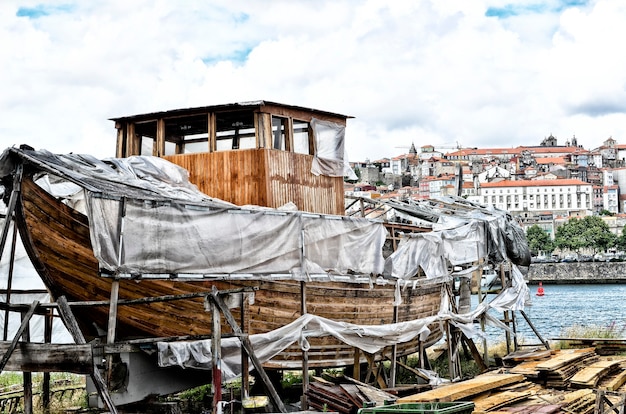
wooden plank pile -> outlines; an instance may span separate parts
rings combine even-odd
[[[575,374],[570,380],[570,386],[573,388],[596,388],[600,380],[620,370],[620,362],[622,362],[622,358],[608,358],[604,359],[601,359],[596,362],[584,367]]]
[[[466,381],[444,384],[433,389],[397,398],[397,404],[473,401],[475,414],[488,414],[509,413],[526,414],[535,413],[544,414],[561,413],[592,414],[597,403],[596,392],[613,392],[605,399],[617,405],[622,397],[626,402],[626,357],[614,356],[598,356],[592,348],[579,349],[526,351],[507,356],[503,360],[507,366],[498,370],[485,373]],[[351,383],[312,383],[309,397],[312,401],[311,406],[320,410],[335,411],[346,414],[353,414],[368,401],[375,401],[377,406],[383,405],[385,400],[395,399],[393,395],[350,379]]]
[[[566,388],[569,384],[569,380],[582,368],[595,362],[599,359],[592,348],[585,348],[581,349],[574,349],[562,350],[550,358],[537,365],[536,368],[538,371],[538,379],[543,382],[545,386],[560,389]]]
[[[404,397],[398,399],[398,403],[425,402],[449,402],[465,400],[472,397],[485,392],[514,383],[518,383],[524,380],[523,375],[500,373],[486,373],[475,377],[469,380],[460,382],[446,384],[435,389]]]
[[[367,403],[373,403],[377,406],[385,405],[385,401],[391,401],[397,399],[394,395],[347,377],[337,378],[338,383],[327,381],[317,377],[317,382],[311,382],[306,393],[310,407],[324,412],[331,411],[346,414],[354,414]]]

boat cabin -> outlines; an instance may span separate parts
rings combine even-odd
[[[116,118],[112,118],[117,130],[117,143],[116,156],[151,155],[164,158],[188,170],[191,182],[207,195],[239,205],[255,205],[278,208],[292,201],[299,210],[324,214],[344,214],[343,172],[344,168],[344,136],[346,121],[350,116],[265,101],[250,102],[181,109]]]

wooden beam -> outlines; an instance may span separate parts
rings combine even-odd
[[[242,401],[249,397],[249,357],[244,347],[242,345],[241,350],[242,383],[241,390],[241,395]],[[248,310],[246,295],[245,293],[241,293],[241,305],[240,324],[243,333],[246,325],[246,320],[245,316]]]
[[[23,390],[24,412],[26,414],[33,414],[33,404],[32,373],[29,371],[25,371],[22,373],[23,379]],[[33,317],[34,309],[31,311],[22,313],[22,323],[26,325],[22,337],[23,341],[27,343],[30,342],[30,319]],[[36,308],[38,301],[34,301],[32,307],[33,308]]]
[[[138,153],[135,153],[135,149],[139,146],[136,143],[137,138],[135,132],[135,126],[132,122],[126,125],[126,131],[125,148],[126,148],[124,156],[128,157],[132,155],[138,155]]]
[[[302,350],[302,371],[303,391],[301,399],[302,410],[308,410],[309,406],[308,402],[307,393],[309,390],[309,380],[308,376],[309,366],[308,352],[306,350]],[[301,280],[300,285],[301,308],[300,312],[303,317],[307,313],[306,292],[306,282]],[[302,254],[302,248],[301,251]]]
[[[530,319],[527,315],[524,310],[520,310],[521,315],[522,315],[537,337],[542,343],[546,349],[546,350],[550,350],[550,346],[547,340],[545,340],[535,327],[531,320]]]
[[[257,138],[257,146],[260,148],[272,148],[272,126],[271,115],[268,113],[258,113],[257,122],[256,132]]]
[[[214,112],[210,112],[207,116],[208,117],[207,121],[208,145],[208,152],[212,152],[216,151],[216,116]]]
[[[275,406],[281,413],[286,413],[287,410],[266,373],[261,363],[256,356],[254,349],[247,335],[243,335],[241,330],[233,316],[216,289],[214,289],[209,298],[216,304],[233,330],[234,333],[241,334],[240,339],[254,366],[262,380]]]
[[[9,303],[11,302],[12,286],[13,277],[15,265],[16,243],[17,241],[17,226],[14,224],[13,229],[12,241],[7,282],[6,297],[5,301]],[[5,314],[3,336],[3,340],[7,340],[8,336],[9,314],[10,316],[9,309],[5,309]],[[5,219],[5,224],[10,223],[11,219],[8,215]]]
[[[157,124],[155,144],[155,151],[153,155],[158,156],[156,157],[161,157],[165,156],[165,120],[162,118],[157,120]]]
[[[3,228],[0,240],[0,257],[2,256],[8,235],[8,233],[13,214],[21,188],[21,183],[23,171],[23,164],[21,163],[17,165],[16,170],[14,177],[13,184],[13,188],[9,200],[7,207],[5,219]]]
[[[220,404],[222,400],[221,385],[222,380],[221,363],[221,326],[219,308],[217,304],[213,301],[210,306],[212,315],[212,370],[213,413],[216,414],[220,412]]]
[[[50,391],[50,373],[44,371],[42,382],[42,405],[46,413],[49,407],[51,394]],[[53,315],[52,311],[48,311],[48,313],[44,318],[44,342],[49,345],[52,341]]]
[[[20,327],[17,331],[15,336],[9,347],[4,354],[2,359],[0,361],[0,373],[3,371],[18,343],[24,333],[29,325],[29,322],[35,311],[35,310],[39,303],[36,299],[31,305],[29,311],[25,313]]]
[[[75,342],[80,345],[86,344],[86,341],[82,333],[66,299],[65,296],[60,296],[57,300],[59,313],[67,329],[73,337]],[[104,403],[112,414],[117,414],[118,412],[106,386],[106,384],[99,370],[95,366],[91,373],[91,376],[95,386],[98,391],[100,396]]]
[[[117,132],[116,155],[116,157],[121,158],[125,156],[125,151],[127,147],[126,144],[125,139],[126,131],[123,125],[116,123],[115,128],[116,126]]]

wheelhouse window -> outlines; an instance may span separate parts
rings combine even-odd
[[[254,114],[250,111],[237,111],[239,112],[216,113],[216,151],[256,148],[256,141],[254,123]]]
[[[189,116],[178,118],[170,118],[165,120],[166,151],[166,155],[178,153],[196,153],[208,151],[208,123],[207,116],[203,114]]]
[[[288,128],[287,119],[279,117],[272,116],[272,148],[275,149],[284,150],[282,151],[288,150],[287,136],[286,132]]]
[[[157,125],[157,121],[152,121],[148,122],[140,122],[135,125],[135,134],[139,140],[139,155],[153,155],[155,144]]]
[[[293,129],[294,151],[296,153],[312,155],[313,151],[311,147],[310,132],[309,134],[310,127],[308,122],[293,119]]]

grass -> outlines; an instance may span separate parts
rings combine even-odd
[[[51,373],[50,378],[51,396],[49,409],[49,413],[64,412],[70,407],[83,408],[87,408],[87,394],[85,388],[85,377],[80,375],[65,373]],[[0,402],[3,412],[18,412],[23,411],[23,376],[21,372],[4,372],[0,374]],[[43,381],[43,374],[39,373],[32,374],[33,394],[33,408],[35,413],[43,413],[42,393]]]
[[[589,326],[575,325],[562,330],[560,336],[564,338],[573,338],[590,339],[594,338],[601,339],[619,339],[624,338],[626,331],[626,325],[619,325],[614,321],[605,326]],[[558,348],[563,349],[567,349],[572,346],[571,341],[561,340],[554,345]]]

